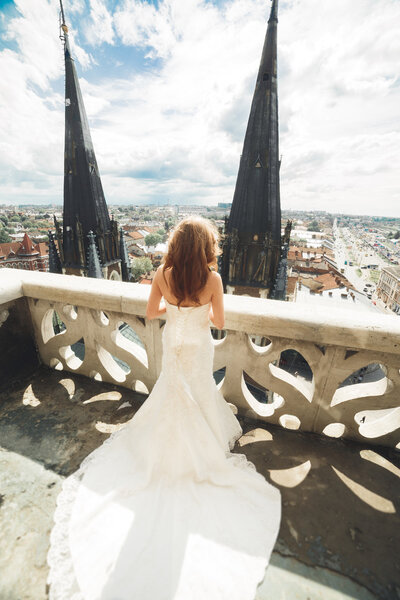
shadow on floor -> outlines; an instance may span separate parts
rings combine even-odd
[[[386,449],[321,437],[243,421],[244,434],[235,451],[243,453],[269,481],[281,489],[283,509],[280,533],[275,549],[276,556],[292,558],[307,566],[307,577],[318,582],[321,578],[321,568],[344,575],[370,591],[377,598],[388,600],[400,598],[400,558],[398,553],[400,524],[400,453]],[[116,386],[66,372],[60,372],[41,367],[29,380],[20,382],[8,391],[0,394],[0,446],[6,451],[35,462],[46,470],[46,494],[51,494],[49,506],[54,505],[59,488],[55,475],[65,477],[75,471],[83,459],[106,439],[109,433],[131,419],[146,397]],[[46,597],[44,582],[48,567],[40,562],[37,587],[32,596],[23,595],[24,575],[14,584],[12,595],[0,597],[21,597],[41,600]],[[51,513],[48,518],[46,537],[42,542],[45,551],[51,524]],[[9,532],[8,547],[14,547],[13,531]],[[7,489],[1,489],[2,500],[7,501]],[[36,502],[41,504],[39,487]],[[55,483],[47,482],[52,476]]]

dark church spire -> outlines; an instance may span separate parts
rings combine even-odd
[[[62,1],[60,0],[61,12],[61,27],[64,44],[65,68],[65,144],[64,167],[64,227],[69,226],[74,227],[77,215],[82,225],[85,237],[89,230],[95,230],[99,220],[104,232],[110,228],[110,221],[101,182],[84,105],[74,62],[72,58],[69,43],[68,29],[66,25]]]
[[[107,277],[121,278],[121,266],[117,239],[115,235],[118,231],[115,223],[111,223],[108,212],[91,137],[87,118],[75,66],[70,50],[68,28],[66,24],[62,0],[60,0],[60,16],[61,38],[64,44],[65,70],[65,133],[64,178],[63,230],[60,254],[64,272],[82,275],[87,274],[86,259],[89,247],[88,231],[95,232],[96,243],[99,249],[102,268],[106,266]]]
[[[281,221],[279,171],[280,166],[279,149],[277,75],[277,19],[278,0],[273,0],[249,117],[230,215],[226,227],[227,238],[225,242],[222,273],[225,285],[233,286],[237,285],[258,287],[271,290],[274,282],[281,249]],[[236,288],[235,293],[241,293]]]

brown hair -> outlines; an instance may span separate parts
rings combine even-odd
[[[210,221],[201,217],[193,216],[180,221],[172,231],[168,241],[168,250],[164,259],[163,272],[171,268],[170,287],[179,307],[184,300],[199,304],[199,294],[206,284],[209,274],[210,267],[217,268],[217,257],[220,252],[218,247],[219,235],[215,225]]]

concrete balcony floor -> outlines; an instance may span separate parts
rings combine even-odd
[[[237,446],[282,493],[283,509],[280,533],[265,580],[258,590],[257,600],[322,600],[352,598],[363,600],[400,598],[400,558],[399,551],[400,511],[400,452],[324,438],[243,421],[244,433]],[[31,376],[16,383],[0,394],[0,594],[1,600],[43,600],[47,597],[46,580],[48,571],[46,559],[55,503],[63,478],[77,469],[82,459],[103,441],[111,431],[131,418],[145,398],[140,394],[80,376],[41,367]]]

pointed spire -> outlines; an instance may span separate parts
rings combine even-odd
[[[272,0],[272,4],[271,8],[270,15],[268,22],[269,22],[273,20],[277,22],[278,22],[278,18],[277,14],[278,10],[278,0]]]
[[[65,67],[65,146],[64,179],[64,204],[63,215],[64,233],[69,225],[75,233],[76,217],[78,215],[86,242],[86,236],[90,230],[94,231],[99,220],[104,231],[108,231],[110,227],[110,221],[103,191],[87,118],[74,61],[71,56],[68,31],[65,21],[63,6],[60,0],[60,6],[61,38],[64,43]]]
[[[95,237],[92,231],[89,231],[88,238],[89,242],[88,246],[87,267],[87,276],[97,278],[103,278],[103,274],[96,245]]]
[[[275,280],[281,249],[281,220],[279,170],[279,136],[278,113],[277,72],[277,14],[278,0],[273,0],[252,102],[243,147],[231,210],[226,227],[227,238],[222,263],[222,275],[225,286],[229,285],[239,293],[240,286],[251,286],[271,290]]]
[[[122,280],[125,281],[131,281],[132,277],[131,272],[131,266],[127,248],[126,243],[124,237],[122,228],[120,228],[120,236],[119,251],[121,260]]]
[[[49,229],[48,233],[49,243],[49,272],[62,274],[62,270],[60,258],[57,249],[55,242],[53,233]]]
[[[277,0],[273,0],[252,103],[247,127],[228,227],[228,231],[237,228],[239,232],[262,236],[269,231],[273,240],[280,243],[281,220],[279,178],[279,145],[277,79]]]
[[[68,29],[65,22],[64,10],[63,7],[62,0],[60,0],[60,22],[61,20],[60,26],[66,34],[67,32],[68,34]]]

